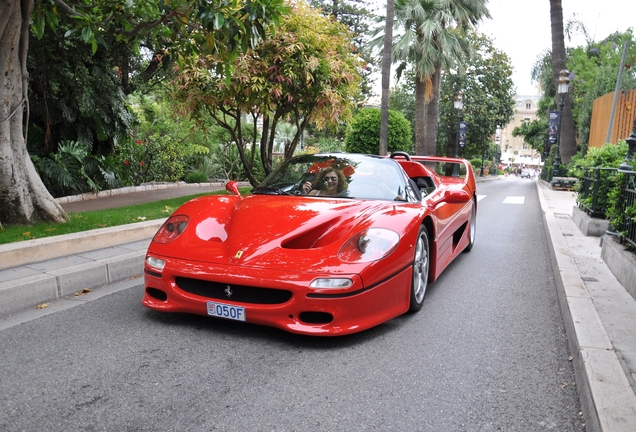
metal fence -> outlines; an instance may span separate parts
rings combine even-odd
[[[620,215],[610,220],[613,230],[612,234],[618,236],[622,243],[628,243],[636,248],[636,171],[628,171],[615,168],[579,168],[583,172],[579,177],[579,189],[577,199],[577,206],[592,218],[607,218],[607,211],[610,204],[610,198],[611,190],[615,189],[618,183],[620,187],[620,195],[616,205],[616,210],[615,214]]]
[[[635,205],[636,201],[636,171],[619,171],[625,176],[619,205],[618,214],[622,216],[614,222],[614,227],[618,232],[618,234],[622,241],[630,243],[632,247],[636,247],[636,209]]]
[[[611,189],[618,171],[614,168],[587,168],[580,168],[583,174],[579,176],[579,187],[577,201],[579,208],[588,214],[591,218],[607,218],[606,213],[608,206],[608,194]]]

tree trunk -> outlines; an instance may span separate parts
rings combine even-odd
[[[559,74],[561,70],[566,69],[566,52],[564,43],[562,1],[560,0],[550,0],[551,33],[552,41],[552,63],[553,81],[556,89],[558,86]],[[559,145],[562,162],[566,166],[577,152],[573,116],[570,102],[569,93],[564,96],[564,104],[561,116],[561,129],[559,133]],[[560,109],[560,95],[556,94],[557,109]]]
[[[425,79],[418,76],[416,76],[415,81],[415,145],[416,155],[420,156],[422,155],[426,155],[425,138],[425,121],[426,105],[425,98],[426,84]]]
[[[430,78],[431,91],[432,97],[426,102],[425,117],[424,151],[423,155],[434,156],[437,154],[437,138],[438,128],[439,106],[440,89],[441,79],[441,66],[437,66]]]
[[[63,222],[69,219],[62,208],[53,198],[43,184],[30,159],[26,146],[23,123],[25,111],[28,117],[27,84],[28,80],[26,65],[29,31],[29,22],[33,1],[29,0],[2,0],[0,5],[0,221],[4,224],[26,225],[41,221]]]
[[[382,64],[382,70],[381,83],[382,87],[381,100],[381,115],[380,132],[379,155],[384,157],[388,152],[388,120],[389,98],[390,77],[391,63],[392,39],[392,32],[394,17],[394,0],[387,0],[387,7],[385,29]]]

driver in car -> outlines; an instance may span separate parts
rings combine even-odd
[[[321,196],[338,196],[340,192],[344,191],[347,187],[347,180],[342,172],[333,168],[327,168],[320,172],[316,180],[312,183],[308,181],[303,184],[302,189],[306,195]]]

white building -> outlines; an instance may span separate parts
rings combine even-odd
[[[501,158],[502,164],[524,163],[527,165],[540,165],[540,152],[530,147],[524,140],[522,136],[514,137],[512,133],[515,127],[521,126],[524,123],[533,121],[537,118],[536,113],[540,95],[517,95],[513,120],[503,128],[498,130],[494,141],[501,147]]]

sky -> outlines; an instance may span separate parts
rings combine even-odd
[[[479,28],[484,33],[491,36],[497,48],[507,53],[510,58],[514,69],[513,80],[517,89],[517,95],[533,95],[537,93],[536,85],[531,82],[531,70],[538,57],[551,47],[550,6],[549,0],[489,0],[487,6],[493,19],[483,21]],[[636,27],[636,2],[629,0],[562,0],[564,27],[569,20],[576,19],[584,24],[592,41],[599,41],[616,31],[624,31],[630,27]],[[585,38],[581,35],[570,41],[566,38],[566,47],[586,46]]]
[[[480,31],[492,37],[497,48],[507,53],[511,60],[514,71],[513,79],[519,95],[537,95],[536,85],[531,80],[531,70],[538,57],[551,47],[550,6],[549,0],[488,0],[487,6],[493,19],[483,20],[479,27]],[[577,19],[584,24],[592,40],[599,41],[616,31],[625,31],[628,27],[636,28],[636,0],[562,0],[564,28],[569,20]],[[569,42],[566,35],[566,47],[586,46],[586,42],[584,36],[579,36]],[[381,94],[381,83],[378,76],[375,87],[376,93]],[[381,4],[385,8],[386,0],[371,0]]]

